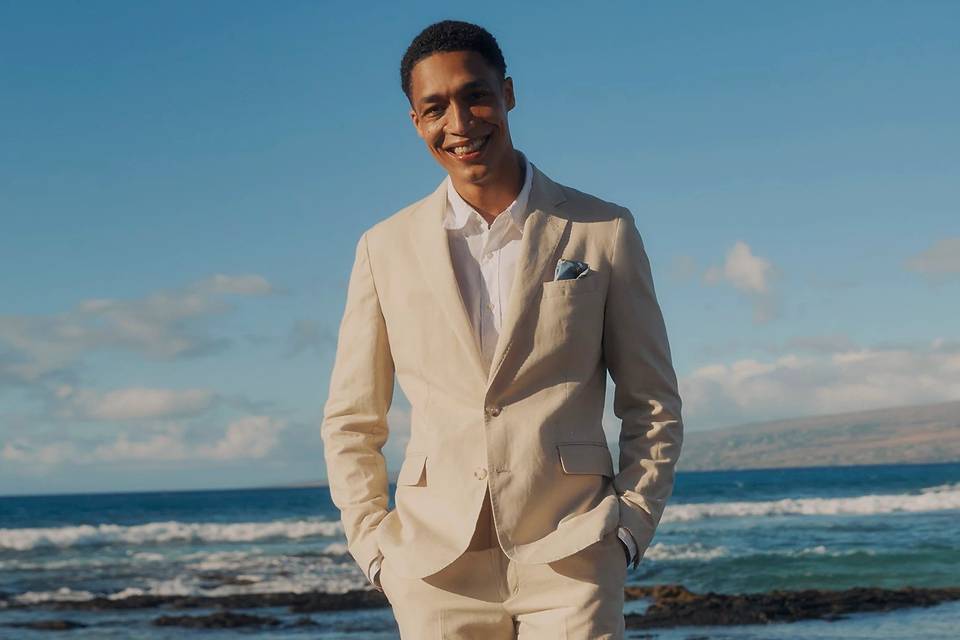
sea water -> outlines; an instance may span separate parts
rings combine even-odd
[[[641,564],[628,575],[628,585],[680,584],[695,592],[752,593],[774,590],[831,589],[866,586],[894,588],[960,586],[960,463],[928,465],[904,465],[678,473],[673,496]],[[31,604],[102,596],[117,600],[140,594],[213,596],[249,593],[326,591],[337,593],[369,586],[347,550],[341,524],[326,488],[268,489],[0,497],[0,602]],[[200,615],[205,611],[156,609],[80,611],[0,606],[0,639],[49,638],[51,633],[2,626],[17,621],[67,619],[91,625],[64,633],[73,638],[234,638],[241,633],[261,638],[399,638],[390,609],[309,614],[318,626],[300,629],[199,631],[150,625],[160,615]],[[842,620],[751,626],[646,630],[633,636],[667,640],[695,638],[808,639],[960,638],[960,602],[932,607],[853,615]],[[258,608],[242,612],[291,619],[297,617],[284,609]],[[642,610],[643,602],[627,604],[627,611]]]

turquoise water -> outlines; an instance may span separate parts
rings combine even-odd
[[[954,464],[680,473],[672,500],[649,550],[627,582],[640,585],[679,583],[694,591],[753,592],[781,589],[960,585],[960,463]],[[133,594],[225,594],[283,591],[342,591],[367,585],[347,552],[341,525],[326,488],[305,489],[169,492],[0,498],[0,598],[24,604],[104,595],[118,600]],[[884,614],[860,614],[838,622],[816,621],[759,627],[695,628],[645,632],[637,637],[676,638],[946,638],[960,628],[960,608],[956,603]],[[148,622],[162,613],[157,610],[90,612],[0,609],[0,624],[31,619],[68,618],[96,626],[69,632],[71,638],[236,638],[237,631],[199,631],[151,627]],[[322,626],[306,629],[255,632],[257,638],[397,638],[390,610],[310,615]],[[49,632],[7,631],[0,625],[0,638],[49,637]],[[291,618],[285,610],[258,609],[249,613]]]

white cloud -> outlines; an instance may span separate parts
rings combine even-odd
[[[727,254],[725,262],[721,267],[710,267],[705,274],[706,281],[711,284],[726,281],[739,290],[748,293],[767,293],[769,289],[769,280],[772,268],[772,262],[754,255],[748,245],[741,241],[737,241]]]
[[[63,404],[60,411],[61,417],[74,417],[82,419],[110,421],[183,417],[202,413],[211,407],[217,396],[211,391],[202,389],[177,390],[150,388],[125,388],[102,393],[87,389],[77,389],[68,385],[62,385],[56,389],[56,396]]]
[[[853,411],[894,406],[930,403],[960,399],[960,343],[938,340],[919,348],[896,347],[854,348],[828,353],[798,355],[792,352],[770,360],[741,359],[730,363],[716,363],[701,367],[681,379],[680,385],[685,423],[699,427],[713,427],[764,420]]]
[[[85,462],[153,461],[176,460],[183,460],[193,457],[198,457],[199,451],[187,446],[183,438],[183,426],[174,424],[169,426],[163,431],[155,433],[144,439],[131,440],[126,433],[119,434],[113,442],[99,445],[83,458]]]
[[[225,436],[218,442],[211,446],[200,448],[199,457],[212,459],[227,460],[246,458],[264,458],[276,445],[278,433],[285,427],[285,422],[265,416],[249,416],[233,422],[227,427]]]
[[[178,290],[155,292],[142,298],[126,300],[96,298],[82,301],[72,310],[50,316],[0,315],[0,382],[33,383],[47,375],[68,369],[89,353],[108,350],[130,351],[152,359],[165,360],[208,354],[224,348],[228,341],[207,335],[201,323],[202,319],[229,311],[231,307],[223,298],[227,295],[257,296],[272,293],[273,287],[263,277],[256,275],[231,276],[216,275]]]
[[[272,452],[277,443],[278,435],[286,426],[286,421],[262,415],[243,417],[230,423],[221,437],[212,443],[196,443],[188,441],[184,425],[176,423],[153,429],[145,435],[132,437],[126,433],[120,433],[112,440],[84,450],[71,443],[32,444],[22,438],[5,444],[0,451],[0,459],[28,466],[56,466],[63,463],[96,464],[138,461],[224,461],[263,458]]]
[[[907,260],[905,264],[907,269],[934,278],[940,278],[951,275],[960,275],[960,236],[941,238],[927,249]]]
[[[777,276],[778,271],[771,261],[755,255],[747,243],[738,240],[728,252],[723,265],[710,267],[704,272],[703,279],[706,284],[715,285],[726,283],[751,300],[754,312],[754,322],[761,323],[769,321],[778,316],[778,306],[771,282]]]

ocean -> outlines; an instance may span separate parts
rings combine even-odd
[[[172,610],[159,605],[146,606],[144,596],[231,596],[277,593],[342,593],[368,585],[348,553],[338,514],[325,487],[309,488],[159,492],[0,497],[0,639],[50,638],[52,633],[16,625],[57,619],[82,625],[54,637],[143,639],[224,638],[250,635],[258,638],[395,639],[399,637],[389,607],[291,613],[287,607],[268,605],[231,611],[277,618],[281,623],[253,629],[195,629],[154,624],[161,615],[205,615],[217,607]],[[674,493],[655,537],[639,567],[628,575],[628,586],[680,585],[695,593],[754,594],[784,590],[960,586],[960,463],[872,466],[678,473]],[[927,607],[911,607],[876,613],[854,613],[840,618],[757,625],[680,627],[631,631],[632,638],[892,639],[960,638],[960,600]],[[625,613],[642,613],[650,601],[629,600]],[[100,596],[113,605],[84,608],[82,602]]]

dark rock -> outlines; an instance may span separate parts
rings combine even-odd
[[[256,581],[248,578],[243,578],[236,575],[223,572],[210,571],[206,572],[201,572],[198,577],[204,582],[201,583],[204,588],[214,588],[221,585],[240,586],[246,586],[257,583]]]
[[[69,620],[61,619],[54,619],[50,620],[44,620],[16,623],[11,623],[6,626],[39,630],[62,631],[86,627],[85,624]]]
[[[162,616],[153,620],[152,624],[159,626],[174,626],[190,628],[201,628],[205,629],[274,626],[282,623],[276,618],[236,613],[228,611],[223,611],[207,615],[195,616]]]
[[[851,613],[885,611],[909,607],[928,606],[960,599],[960,587],[944,588],[854,588],[837,591],[826,590],[776,591],[744,594],[694,593],[680,585],[667,584],[647,587],[630,586],[625,589],[626,600],[647,599],[652,603],[642,614],[626,614],[627,627],[634,629],[681,626],[759,624],[814,619],[838,620]],[[250,609],[285,606],[291,613],[302,614],[331,611],[373,609],[390,607],[386,597],[375,589],[366,589],[339,593],[308,592],[296,593],[237,594],[222,596],[131,596],[115,600],[103,597],[80,601],[50,601],[32,604],[8,603],[8,607],[53,610],[88,610],[92,611],[158,608],[179,610],[200,609]],[[237,614],[214,614],[223,616],[221,621],[228,621]],[[179,618],[171,615],[157,620]],[[217,618],[210,621],[216,627]]]
[[[650,598],[653,602],[642,615],[632,614],[626,615],[626,626],[633,629],[687,626],[715,626],[791,622],[808,619],[838,620],[851,613],[888,611],[907,607],[930,606],[949,601],[960,600],[960,588],[905,588],[901,589],[855,588],[840,591],[820,590],[783,591],[777,590],[766,593],[744,594],[693,593],[678,585],[666,585],[650,588],[629,587],[625,593],[627,599]]]
[[[320,626],[317,622],[308,616],[301,616],[294,621],[290,626],[297,627],[303,627]]]

